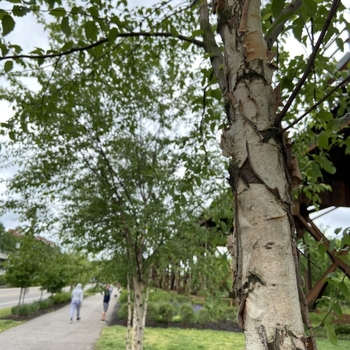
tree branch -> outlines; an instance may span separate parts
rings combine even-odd
[[[312,111],[315,109],[329,97],[337,90],[344,85],[349,82],[350,82],[350,76],[348,77],[338,84],[327,94],[319,101],[314,105],[310,108],[303,114],[297,119],[292,123],[290,124],[281,131],[280,134],[282,134],[286,131],[292,127],[300,121]]]
[[[111,41],[107,38],[103,38],[94,43],[85,46],[72,48],[66,51],[49,54],[41,55],[26,55],[26,54],[6,56],[0,57],[0,61],[5,60],[24,58],[35,59],[43,59],[59,57],[65,56],[71,54],[75,52],[86,51],[93,48]],[[192,43],[200,47],[204,47],[204,43],[202,41],[188,37],[183,35],[179,35],[175,36],[170,33],[164,32],[165,33],[159,32],[154,33],[144,32],[132,32],[128,33],[119,33],[116,38],[127,37],[167,37],[179,39],[180,41],[184,41]]]
[[[333,0],[331,8],[328,15],[313,51],[309,57],[305,71],[303,75],[300,79],[294,90],[292,92],[289,98],[280,114],[276,118],[275,122],[275,126],[279,125],[302,87],[311,71],[316,57],[319,49],[330,25],[333,17],[335,14],[337,9],[341,2],[341,0]]]
[[[204,31],[203,36],[202,46],[207,54],[209,54],[214,74],[218,83],[223,96],[225,96],[227,92],[227,84],[225,76],[223,70],[223,66],[224,62],[222,53],[217,43],[209,21],[209,16],[208,5],[206,1],[202,1],[200,7],[200,28]]]
[[[296,11],[300,8],[302,4],[302,0],[293,0],[287,7],[286,6],[277,18],[276,18],[267,34],[266,33],[265,39],[268,46],[269,51],[272,47],[275,42],[282,31],[285,24],[290,17],[291,14],[296,13]]]

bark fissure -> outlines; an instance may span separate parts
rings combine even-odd
[[[240,302],[237,320],[244,330],[246,339],[246,350],[271,350],[309,349],[304,333],[303,321],[307,324],[307,314],[301,313],[303,299],[297,277],[298,272],[296,266],[298,262],[293,253],[294,239],[294,225],[292,215],[292,178],[298,178],[296,162],[288,153],[288,144],[279,134],[282,126],[276,124],[276,111],[281,102],[278,89],[272,90],[272,76],[276,67],[271,63],[272,55],[262,34],[259,0],[224,0],[216,9],[218,16],[218,31],[224,44],[224,76],[226,80],[225,88],[222,92],[225,98],[228,126],[223,130],[221,141],[222,154],[230,159],[228,181],[234,194],[235,210],[234,232],[227,242],[233,259],[234,291]]]

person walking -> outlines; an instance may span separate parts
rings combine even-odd
[[[103,292],[103,308],[101,320],[101,323],[107,323],[106,319],[106,315],[108,308],[110,299],[111,291],[110,284],[107,284]]]
[[[82,305],[83,297],[83,293],[82,284],[80,283],[78,283],[73,291],[72,290],[71,297],[70,317],[70,323],[74,322],[73,321],[74,313],[76,309],[77,321],[81,320],[80,319],[80,309]]]

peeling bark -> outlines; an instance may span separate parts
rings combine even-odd
[[[234,195],[235,211],[234,234],[227,242],[234,261],[234,290],[240,301],[238,320],[244,330],[247,350],[264,350],[317,349],[315,343],[306,337],[304,331],[303,318],[309,328],[307,314],[301,312],[303,302],[302,291],[298,285],[297,272],[298,260],[294,254],[294,226],[292,214],[292,179],[300,180],[296,160],[287,152],[285,140],[279,135],[280,125],[276,127],[276,110],[281,102],[277,91],[272,90],[272,76],[275,68],[271,61],[273,55],[270,51],[262,33],[260,13],[260,0],[226,0],[218,12],[218,31],[224,43],[224,69],[225,81],[219,84],[225,99],[227,116],[227,126],[222,134],[221,145],[223,155],[230,158],[229,181]],[[202,17],[206,12],[201,8]]]

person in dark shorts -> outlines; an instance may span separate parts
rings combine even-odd
[[[108,309],[110,299],[111,291],[110,284],[107,284],[105,287],[103,294],[103,308],[101,320],[101,323],[105,323],[107,322],[105,318],[106,318],[106,314]]]

